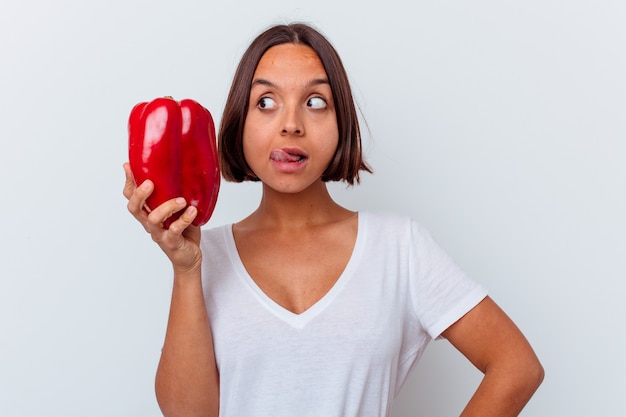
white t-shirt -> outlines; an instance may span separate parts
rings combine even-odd
[[[324,297],[303,313],[295,314],[278,305],[259,288],[247,272],[238,255],[230,225],[203,231],[203,283],[206,303],[213,335],[216,358],[220,374],[220,417],[380,417],[389,416],[393,400],[428,343],[480,302],[487,295],[484,288],[468,278],[422,227],[408,217],[360,211],[356,242],[349,262],[336,283]]]

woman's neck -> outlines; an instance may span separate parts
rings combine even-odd
[[[278,192],[263,184],[263,191],[261,201],[258,208],[247,218],[240,222],[240,226],[262,228],[269,227],[279,230],[305,228],[340,221],[355,214],[339,205],[332,199],[325,183],[320,181],[298,193],[284,193]]]

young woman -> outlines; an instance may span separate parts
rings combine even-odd
[[[358,120],[347,77],[337,52],[319,32],[304,24],[274,26],[257,37],[241,58],[224,111],[219,137],[219,151],[224,179],[231,181],[261,181],[263,190],[259,208],[238,223],[201,231],[190,224],[197,213],[192,206],[166,230],[163,221],[186,206],[182,198],[170,200],[149,213],[142,208],[155,185],[150,181],[135,186],[127,163],[125,192],[129,209],[172,261],[174,276],[170,315],[156,379],[157,399],[165,416],[282,417],[389,417],[394,398],[430,340],[445,337],[485,375],[462,416],[517,416],[543,379],[543,369],[523,335],[480,285],[469,279],[435,243],[428,233],[412,219],[394,215],[351,211],[335,203],[327,190],[326,181],[358,182],[360,171],[371,171],[362,158]]]

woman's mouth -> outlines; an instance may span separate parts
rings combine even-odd
[[[280,172],[287,174],[293,174],[305,168],[308,157],[305,152],[297,148],[284,148],[280,149],[273,149],[270,155],[270,159],[274,167]]]
[[[273,161],[281,163],[300,163],[307,159],[306,155],[301,151],[297,149],[291,148],[285,148],[281,149],[276,149],[271,152],[270,159]]]

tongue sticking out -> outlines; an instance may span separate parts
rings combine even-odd
[[[273,150],[271,154],[271,159],[278,162],[297,162],[303,159],[302,155],[294,154],[289,153],[283,150]]]

